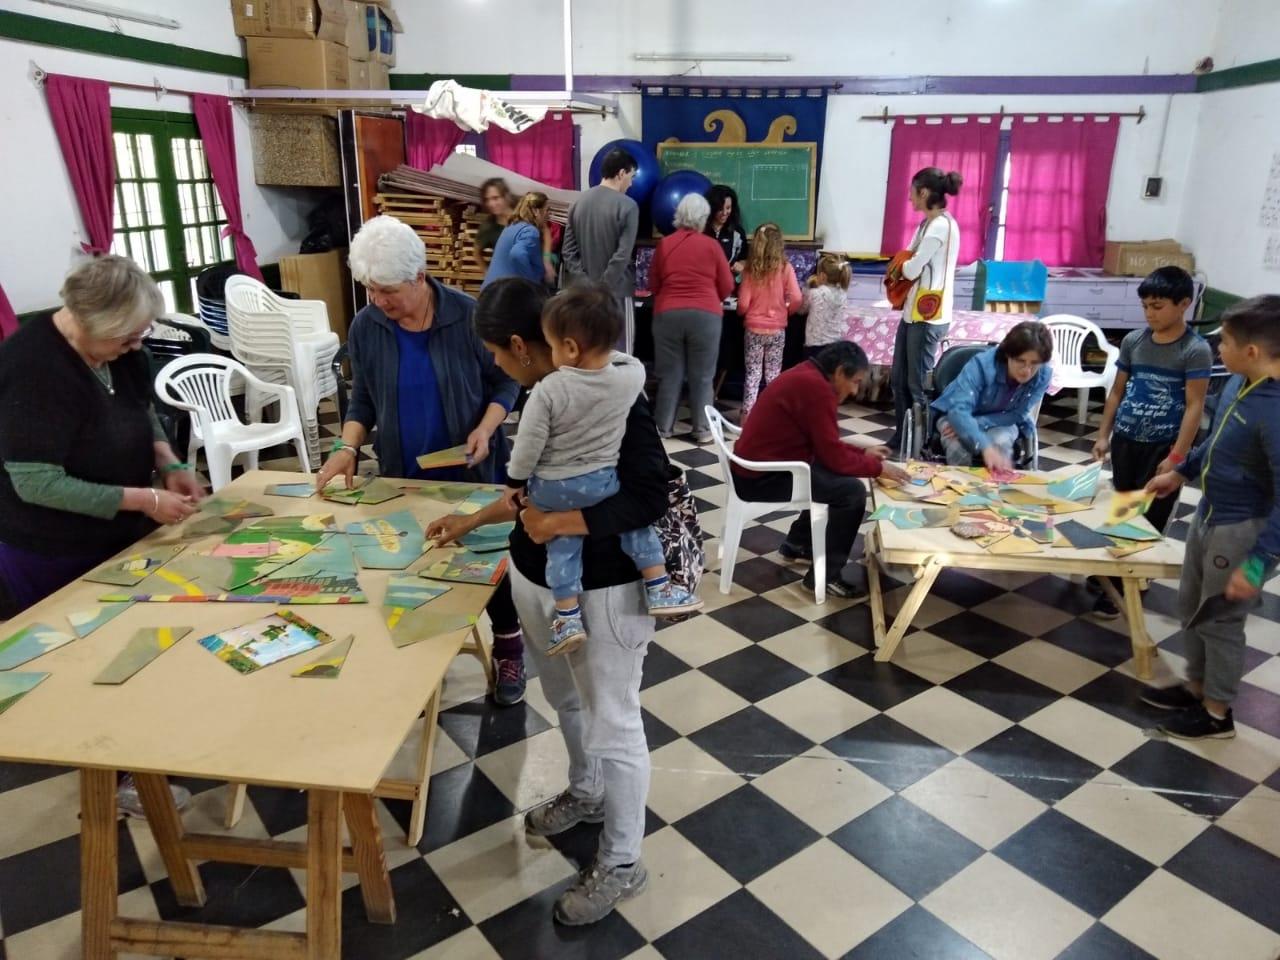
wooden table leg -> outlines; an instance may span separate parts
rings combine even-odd
[[[1146,627],[1139,579],[1127,577],[1123,580],[1123,596],[1124,606],[1129,626],[1137,676],[1141,679],[1148,680],[1152,678],[1154,646]]]
[[[878,529],[873,529],[865,539],[864,543],[869,592],[869,603],[872,615],[874,645],[878,650],[884,642],[886,629],[883,597],[878,556]]]
[[[342,848],[341,844],[342,794],[336,791],[311,789],[308,794],[307,869],[306,885],[307,959],[312,960],[337,960],[341,954]]]
[[[114,960],[116,952],[111,945],[111,927],[118,910],[118,856],[116,794],[116,772],[111,770],[81,769],[80,774],[81,814],[81,873],[82,957],[86,960]]]
[[[382,836],[372,795],[349,793],[343,795],[343,809],[351,841],[367,916],[370,922],[392,924],[396,919],[396,908],[386,863]]]
[[[178,903],[184,906],[197,907],[205,905],[205,894],[201,879],[194,862],[188,859],[182,849],[184,830],[166,776],[139,773],[134,775],[134,781],[147,818],[147,822],[164,861]]]
[[[247,793],[247,785],[243,783],[228,783],[225,789],[227,805],[224,818],[224,827],[229,830],[236,826],[242,815]]]
[[[496,683],[495,668],[491,648],[486,646],[477,628],[473,627],[469,639],[462,645],[462,651],[475,655],[480,662],[485,673],[487,683],[490,690],[494,689]]]
[[[883,643],[876,651],[874,656],[877,661],[889,661],[893,655],[940,572],[942,566],[932,558],[922,566],[917,579],[887,634]]]
[[[418,764],[416,772],[417,794],[412,804],[408,831],[406,841],[409,846],[415,846],[421,841],[424,830],[430,777],[432,767],[440,703],[441,689],[437,688],[428,702],[425,711],[422,739],[418,755]]]

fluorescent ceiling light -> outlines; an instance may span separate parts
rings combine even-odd
[[[125,20],[168,29],[178,29],[182,26],[177,20],[159,15],[117,7],[91,0],[36,0],[39,2],[119,20]]]
[[[667,61],[771,62],[787,62],[792,59],[791,55],[778,53],[682,53],[678,52],[668,53],[633,53],[633,59],[646,62]]]

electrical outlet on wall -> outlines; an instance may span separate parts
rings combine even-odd
[[[1154,199],[1161,197],[1163,186],[1163,177],[1147,177],[1144,182],[1143,194],[1142,195],[1144,199]]]

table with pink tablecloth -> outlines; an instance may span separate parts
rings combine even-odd
[[[847,325],[846,339],[857,343],[866,353],[873,369],[869,392],[872,397],[878,395],[887,377],[887,370],[876,369],[892,367],[896,332],[903,312],[890,307],[858,304],[846,306],[845,318]],[[953,310],[951,323],[940,348],[944,350],[952,346],[970,344],[999,343],[1014,325],[1026,320],[1039,320],[1035,315],[1026,313],[999,313],[969,310]],[[1056,393],[1059,387],[1052,382],[1047,393]]]

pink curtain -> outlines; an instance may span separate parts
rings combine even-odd
[[[237,266],[244,273],[262,282],[263,277],[256,260],[256,249],[244,230],[235,152],[234,132],[230,101],[224,96],[196,94],[192,98],[196,120],[212,177],[228,221],[222,235],[232,237]]]
[[[86,253],[99,254],[110,252],[113,231],[115,172],[108,84],[102,81],[50,74],[45,77],[44,88],[54,127],[79,207],[88,241],[82,245]]]
[[[960,231],[959,263],[966,264],[981,257],[990,220],[990,198],[999,145],[1000,129],[999,118],[969,116],[934,118],[903,118],[895,121],[891,141],[888,185],[883,226],[881,253],[891,255],[908,247],[922,216],[911,208],[909,194],[911,179],[920,169],[939,166],[944,172],[955,171],[961,173],[964,183],[958,196],[948,198],[948,210],[955,219]]]
[[[446,160],[465,136],[465,132],[450,120],[428,117],[412,109],[407,111],[405,119],[406,153],[408,165],[425,171]]]
[[[18,320],[9,300],[2,286],[0,286],[0,341],[13,334],[18,328]]]
[[[1010,174],[1003,257],[1008,260],[1039,259],[1049,266],[1098,267],[1103,261],[1106,232],[1106,205],[1119,122],[1118,117],[1066,117],[1061,120],[1026,117],[1015,117],[1010,143]]]
[[[512,134],[492,126],[485,133],[486,150],[490,161],[516,173],[552,187],[574,189],[574,125],[570,116],[564,113],[548,113],[543,119],[519,134]]]

